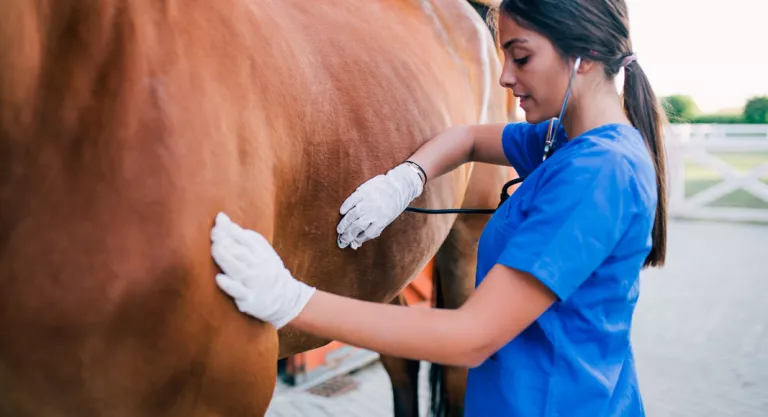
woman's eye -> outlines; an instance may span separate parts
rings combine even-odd
[[[526,56],[521,58],[515,59],[513,59],[513,62],[519,67],[521,67],[527,63],[529,59],[529,56]]]

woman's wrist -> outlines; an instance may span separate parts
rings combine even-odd
[[[465,163],[470,162],[473,150],[472,127],[465,125],[456,125],[448,128],[425,143],[409,158],[405,162],[414,169],[419,171],[419,175],[425,185],[430,178],[436,178],[455,169]]]
[[[419,164],[415,162],[410,160],[407,160],[403,163],[409,165],[419,176],[422,182],[423,187],[427,182],[427,176],[426,172]]]

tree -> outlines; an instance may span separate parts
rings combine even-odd
[[[700,110],[694,101],[690,96],[680,95],[672,95],[662,99],[661,102],[668,119],[672,122],[689,122],[696,117]]]
[[[749,100],[745,106],[744,111],[744,121],[747,123],[768,123],[768,96],[762,96],[760,97],[755,97]]]

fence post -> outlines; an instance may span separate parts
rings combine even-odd
[[[665,142],[667,151],[668,181],[667,182],[669,189],[669,210],[671,214],[683,213],[684,208],[686,191],[685,186],[686,181],[685,174],[685,149],[690,142],[691,130],[690,124],[679,124],[677,125],[669,125],[666,130],[667,134]]]

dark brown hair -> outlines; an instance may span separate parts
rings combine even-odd
[[[629,32],[628,11],[624,0],[504,0],[498,8],[522,26],[541,34],[550,40],[563,58],[580,57],[604,64],[606,76],[612,80],[621,69],[622,61],[633,53]],[[644,267],[664,265],[666,252],[666,224],[667,210],[666,187],[666,161],[662,138],[662,127],[666,120],[665,116],[646,76],[638,62],[634,61],[625,68],[623,100],[625,111],[630,121],[644,138],[655,164],[658,200],[652,235],[652,248],[644,263]]]

